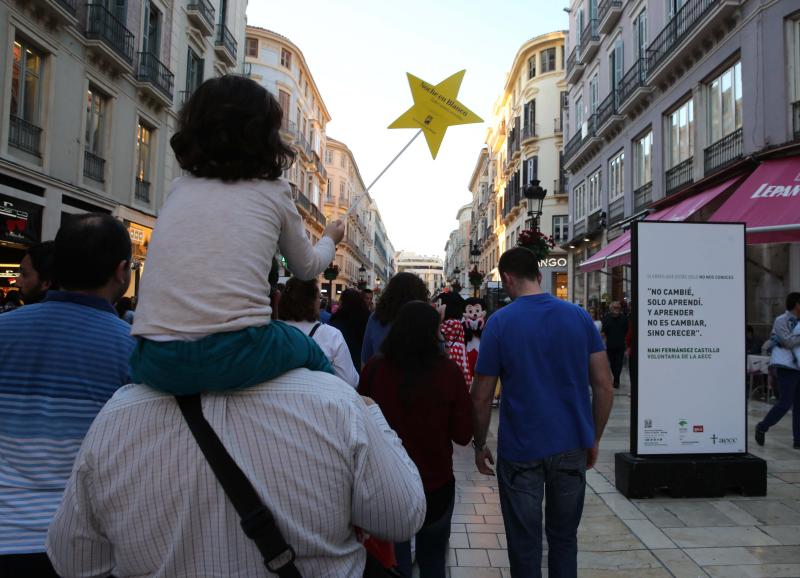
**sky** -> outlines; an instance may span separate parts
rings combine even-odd
[[[377,203],[394,248],[443,257],[450,232],[457,227],[456,212],[471,200],[468,184],[482,147],[494,103],[501,94],[515,55],[525,41],[541,34],[567,28],[566,0],[310,0],[296,1],[250,0],[247,12],[248,24],[263,27],[284,35],[301,49],[332,119],[327,126],[327,135],[347,144],[353,152],[367,186],[415,134],[413,129],[388,130],[387,126],[413,105],[406,71],[434,85],[462,68],[467,70],[458,99],[486,122],[448,128],[437,158],[434,162],[422,137],[418,139],[370,191]]]

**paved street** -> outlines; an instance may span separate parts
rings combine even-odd
[[[585,509],[580,531],[579,575],[589,577],[749,577],[773,576],[800,577],[800,451],[792,448],[789,416],[769,432],[766,447],[760,448],[751,442],[750,451],[768,461],[768,497],[748,498],[732,494],[720,499],[676,499],[626,500],[614,487],[614,453],[628,450],[629,398],[627,384],[623,384],[622,395],[615,396],[615,406],[603,441],[598,467],[589,473]],[[474,466],[471,448],[457,448],[455,460],[457,496],[449,554],[450,577],[455,578],[483,578],[510,576],[496,480],[478,474]],[[751,402],[749,414],[750,436],[755,424],[770,406],[760,402]],[[495,410],[491,429],[496,433],[498,415]],[[490,443],[497,443],[492,434]]]

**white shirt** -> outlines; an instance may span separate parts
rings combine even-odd
[[[389,541],[408,541],[422,525],[427,504],[417,469],[375,405],[368,408],[351,386],[328,374],[300,368],[259,386],[222,394],[203,394],[204,415],[275,517],[282,534],[297,553],[297,567],[304,577],[361,577],[366,553],[355,538],[354,525]],[[61,505],[49,529],[47,552],[57,571],[64,578],[116,576],[120,578],[141,577],[253,578],[269,576],[256,546],[243,533],[236,512],[217,481],[185,423],[174,398],[139,384],[122,387],[98,414],[80,449]]]
[[[355,388],[359,386],[359,375],[353,364],[349,349],[340,330],[327,324],[320,324],[317,330],[312,337],[332,364],[337,376]],[[293,326],[309,336],[317,322],[299,321],[283,321],[289,325]]]
[[[161,340],[198,338],[213,333],[237,331],[248,327],[268,325],[271,318],[268,277],[273,258],[278,250],[286,259],[293,274],[302,280],[315,279],[335,257],[335,245],[329,237],[323,237],[315,247],[310,243],[286,181],[252,180],[231,183],[188,176],[173,181],[170,194],[160,212],[148,251],[148,257],[143,271],[132,334]]]

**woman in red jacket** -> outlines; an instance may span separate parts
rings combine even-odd
[[[464,446],[472,439],[471,403],[461,368],[441,351],[439,339],[439,314],[426,302],[414,301],[403,306],[381,348],[381,354],[373,358],[362,371],[358,392],[374,399],[380,407],[390,426],[396,431],[409,455],[419,469],[427,499],[427,512],[425,522],[416,536],[416,555],[421,578],[444,577],[451,522],[455,497],[455,483],[452,465],[452,441]],[[411,561],[410,542],[396,544],[396,554],[400,571],[406,576],[411,577]]]

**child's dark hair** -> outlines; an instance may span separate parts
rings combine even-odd
[[[240,76],[229,75],[205,81],[192,95],[180,112],[178,130],[170,141],[180,166],[196,177],[233,181],[264,178],[272,180],[278,179],[294,160],[295,154],[282,140],[279,132],[284,112],[277,101],[268,91],[253,80]]]

